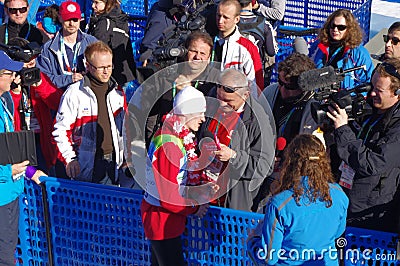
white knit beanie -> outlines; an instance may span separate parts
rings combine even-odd
[[[182,90],[177,93],[174,99],[173,104],[173,114],[183,115],[197,113],[206,112],[206,101],[204,96],[202,92],[191,86],[185,86]]]

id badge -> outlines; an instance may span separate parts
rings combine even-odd
[[[339,167],[339,169],[342,173],[338,184],[348,189],[352,189],[353,182],[355,174],[355,171],[348,165],[343,161],[342,162]]]

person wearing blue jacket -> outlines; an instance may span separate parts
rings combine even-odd
[[[365,69],[360,69],[352,72],[346,73],[343,81],[340,86],[341,89],[350,89],[360,84],[370,81],[374,67],[369,52],[362,45],[362,31],[354,15],[348,9],[338,9],[329,16],[323,26],[319,34],[319,43],[314,58],[317,68],[331,66],[337,69],[347,70],[354,67],[365,65]]]
[[[29,160],[23,162],[14,164],[0,165],[0,252],[0,265],[4,266],[15,265],[14,254],[18,239],[19,213],[19,197],[22,193],[24,188],[24,181],[23,174],[27,171],[26,175],[31,177],[34,180],[39,183],[38,177],[44,175],[43,172],[28,166]],[[11,60],[9,56],[4,52],[0,50],[0,96],[10,91],[12,81],[16,81],[16,76],[15,72],[22,69],[24,63]],[[13,132],[13,111],[7,106],[2,97],[0,97],[0,133],[9,132]],[[28,168],[30,172],[28,173]]]
[[[338,265],[338,252],[335,246],[335,241],[344,233],[346,225],[346,214],[349,200],[339,185],[335,183],[331,172],[329,160],[323,144],[316,136],[309,134],[300,134],[293,139],[285,151],[285,160],[281,172],[280,179],[274,183],[273,195],[266,207],[266,213],[263,223],[259,223],[258,230],[262,229],[262,235],[257,237],[257,231],[253,235],[250,242],[249,255],[260,264],[275,265]]]
[[[45,43],[43,47],[42,52],[37,59],[37,65],[43,73],[47,75],[55,86],[64,90],[73,83],[83,79],[83,72],[85,72],[85,68],[83,60],[86,47],[97,40],[96,38],[88,34],[84,33],[80,30],[81,11],[78,3],[70,1],[66,1],[61,4],[59,10],[59,17],[62,25],[62,29],[57,34],[54,38]]]

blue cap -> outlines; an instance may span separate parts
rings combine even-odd
[[[18,71],[22,69],[24,64],[23,62],[13,61],[5,52],[0,50],[0,70],[4,70],[3,69],[11,71]]]

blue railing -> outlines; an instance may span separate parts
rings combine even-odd
[[[16,253],[17,265],[83,265],[87,266],[110,265],[150,265],[150,246],[144,235],[140,212],[142,191],[53,178],[44,178],[41,187],[26,180],[25,194],[21,196],[20,227],[20,242]],[[185,257],[189,265],[253,265],[246,253],[246,241],[249,230],[254,228],[264,215],[211,206],[206,216],[201,219],[189,217],[183,239]],[[393,234],[354,228],[348,228],[346,232],[347,249],[358,250],[360,255],[364,249],[370,249],[369,257],[357,257],[354,252],[344,258],[346,265],[379,265],[376,254],[385,254],[385,265],[396,265],[396,258],[387,254],[395,254],[397,237]]]

